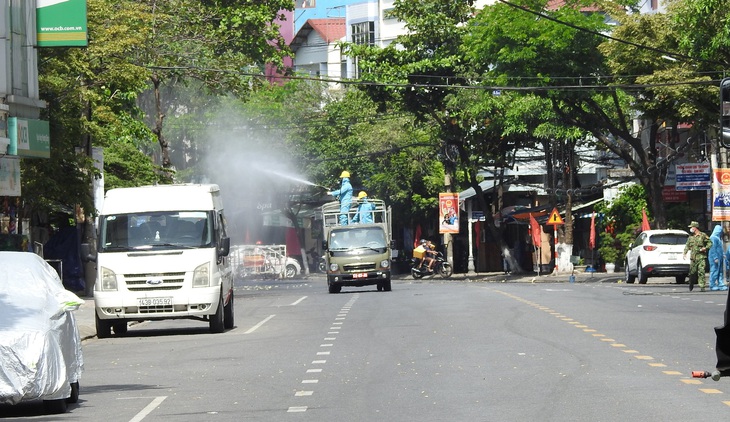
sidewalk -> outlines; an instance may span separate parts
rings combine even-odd
[[[506,274],[499,272],[493,273],[453,274],[448,280],[437,276],[429,276],[416,280],[409,274],[392,275],[393,280],[428,282],[431,281],[446,282],[450,281],[467,282],[498,283],[558,283],[562,282],[569,283],[571,274],[543,274],[539,275],[535,273],[515,274]],[[96,336],[95,317],[95,306],[94,297],[79,297],[85,301],[74,314],[82,341]],[[599,282],[608,282],[615,283],[623,280],[623,274],[599,272],[594,273],[576,272],[574,275],[576,283]],[[311,280],[324,279],[324,274],[311,274],[307,277]]]

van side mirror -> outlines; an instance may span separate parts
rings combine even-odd
[[[395,240],[391,240],[390,243],[390,249],[395,249],[396,247],[396,242]]]
[[[328,250],[328,242],[325,240],[323,240],[322,243],[322,249],[324,250]]]
[[[230,251],[230,238],[226,237],[222,239],[221,243],[218,248],[218,256],[228,256]]]
[[[91,246],[87,243],[82,243],[80,246],[80,257],[83,262],[96,262],[96,255],[91,253]]]

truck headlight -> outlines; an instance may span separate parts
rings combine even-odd
[[[389,268],[390,264],[390,260],[386,259],[381,261],[380,266],[383,268]]]
[[[195,268],[193,275],[192,283],[193,287],[210,287],[210,274],[209,263],[205,263]]]
[[[100,291],[114,291],[118,290],[118,285],[116,275],[113,271],[105,267],[101,267],[100,274],[101,274],[100,281]]]
[[[329,267],[329,270],[333,272],[335,272],[339,270],[339,265],[335,263],[331,263]]]

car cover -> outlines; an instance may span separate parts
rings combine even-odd
[[[56,271],[39,256],[29,252],[0,252],[0,404],[16,404],[22,401],[38,399],[49,400],[68,398],[71,394],[71,383],[78,381],[83,370],[83,361],[80,337],[73,312],[84,302],[74,294],[65,290]]]

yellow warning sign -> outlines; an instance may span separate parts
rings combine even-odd
[[[548,225],[560,225],[564,224],[564,222],[559,213],[557,209],[558,208],[554,208],[549,217],[547,222],[545,223]]]

